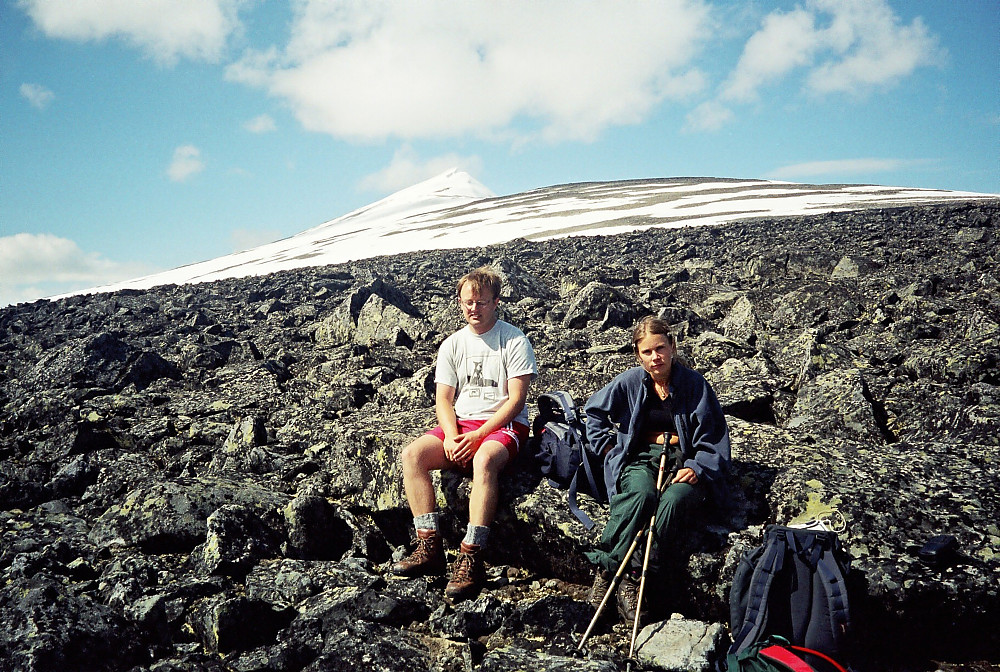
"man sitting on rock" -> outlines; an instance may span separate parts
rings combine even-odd
[[[510,464],[530,435],[525,402],[530,381],[538,374],[532,346],[522,331],[497,317],[502,280],[490,267],[479,268],[462,277],[457,284],[458,302],[468,325],[447,338],[439,348],[435,377],[437,426],[405,447],[401,456],[405,492],[414,520],[418,544],[412,553],[392,566],[393,574],[408,576],[443,573],[446,564],[431,472],[447,468],[472,475],[468,528],[445,591],[449,598],[462,599],[476,592],[486,580],[482,555],[497,507],[499,475]]]

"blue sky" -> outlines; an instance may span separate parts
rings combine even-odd
[[[766,178],[812,183],[863,183],[1000,193],[1000,4],[993,0],[805,0],[793,2],[514,0],[502,3],[464,1],[202,0],[0,0],[0,306],[115,281],[211,258],[297,233],[457,165],[501,196],[565,182],[684,176]]]

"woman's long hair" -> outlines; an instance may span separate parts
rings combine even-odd
[[[671,346],[676,346],[676,339],[667,322],[657,317],[651,315],[643,318],[637,323],[633,329],[632,336],[632,345],[634,353],[638,354],[638,343],[647,336],[655,334],[665,336]]]

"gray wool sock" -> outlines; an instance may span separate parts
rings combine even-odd
[[[413,520],[415,529],[438,531],[439,527],[439,512],[436,511],[416,516]]]
[[[466,534],[463,542],[470,545],[476,545],[482,548],[486,546],[490,530],[489,526],[479,526],[469,523],[468,525]]]

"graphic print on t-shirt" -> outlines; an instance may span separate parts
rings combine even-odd
[[[467,387],[466,392],[469,397],[480,398],[487,401],[492,401],[498,399],[499,388],[499,384],[496,380],[489,379],[484,376],[484,368],[485,358],[468,361],[471,369],[467,378]]]
[[[476,334],[468,328],[461,329],[445,339],[439,349],[439,355],[435,370],[435,383],[455,389],[454,407],[459,419],[489,419],[508,399],[508,381],[512,376],[537,375],[537,367],[530,344],[520,330],[503,321],[498,321],[494,328],[485,334]],[[525,405],[514,420],[523,424],[528,424],[528,411]]]

